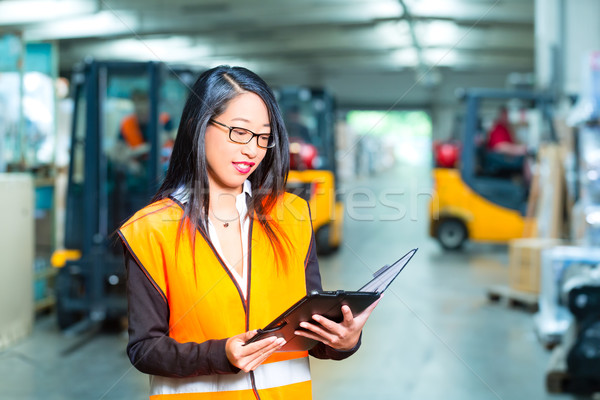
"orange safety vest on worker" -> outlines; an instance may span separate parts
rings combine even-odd
[[[121,124],[120,131],[122,136],[125,141],[130,147],[134,148],[146,142],[142,131],[140,127],[139,121],[136,115],[132,114],[124,118]],[[170,117],[168,113],[165,112],[160,114],[159,119],[161,126],[167,126],[170,121]]]
[[[306,294],[305,267],[313,242],[313,236],[308,203],[297,196],[286,193],[271,212],[271,216],[286,234],[293,246],[285,246],[287,259],[285,267],[277,266],[269,239],[258,222],[251,220],[250,225],[247,301],[243,296],[239,287],[203,230],[196,232],[194,259],[187,221],[176,247],[179,225],[184,213],[182,205],[174,199],[169,198],[158,201],[137,212],[119,231],[122,240],[169,307],[169,336],[180,343],[194,342],[199,343],[212,339],[222,339],[265,326]],[[264,399],[310,399],[312,394],[308,352],[280,352],[273,355],[254,371],[247,373],[241,371],[236,374],[206,375],[182,378],[151,375],[151,399]]]

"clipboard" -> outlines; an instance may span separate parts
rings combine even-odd
[[[341,310],[342,305],[348,305],[354,316],[358,315],[378,299],[410,261],[418,249],[415,248],[407,253],[394,263],[390,265],[386,265],[373,274],[373,279],[356,291],[346,291],[342,290],[332,291],[313,291],[305,296],[276,318],[263,329],[258,329],[257,334],[244,344],[246,345],[271,336],[283,337],[287,342],[279,351],[285,352],[292,351],[304,351],[309,350],[317,344],[315,340],[295,335],[294,331],[303,329],[298,325],[302,322],[309,322],[318,325],[311,316],[317,314],[339,323],[344,319]]]

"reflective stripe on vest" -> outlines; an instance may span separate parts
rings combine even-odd
[[[252,220],[249,239],[248,301],[244,300],[237,285],[204,233],[198,231],[193,245],[188,229],[189,222],[185,222],[178,246],[175,245],[183,212],[181,205],[168,198],[152,204],[135,214],[118,232],[170,308],[169,336],[180,343],[194,342],[199,343],[212,339],[222,339],[265,326],[306,294],[305,275],[305,262],[310,251],[312,232],[308,203],[296,196],[287,193],[271,214],[293,244],[287,252],[286,268],[276,267],[270,241],[258,222]],[[218,391],[237,393],[235,397],[217,396],[218,399],[254,398],[253,391],[258,389],[262,400],[271,399],[311,399],[311,388],[307,352],[291,352],[274,354],[254,372],[254,388],[248,381],[249,374],[220,375],[191,378],[174,378],[153,377],[153,399],[206,398],[190,395],[182,397],[180,390],[202,390],[197,394]],[[177,388],[174,394],[169,390],[173,387]],[[195,248],[195,260],[192,255]]]
[[[189,378],[171,378],[156,376],[150,376],[151,389],[150,393],[151,397],[158,395],[168,395],[198,393],[208,393],[247,390],[253,390],[250,373],[240,372],[236,374],[202,376]],[[253,372],[257,390],[286,386],[311,381],[308,356],[303,358],[261,365]]]

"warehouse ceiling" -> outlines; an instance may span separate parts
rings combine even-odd
[[[385,77],[396,77],[401,85],[437,86],[450,77],[457,80],[473,78],[481,81],[502,82],[511,73],[532,71],[534,48],[533,18],[534,10],[533,0],[171,0],[60,0],[54,1],[0,0],[0,30],[21,30],[26,40],[59,40],[61,70],[66,71],[83,58],[154,60],[208,67],[224,63],[247,66],[275,82],[318,85],[342,79],[341,86],[367,84],[364,79],[375,79],[374,87],[386,87]],[[407,99],[407,104],[420,103],[426,99]]]

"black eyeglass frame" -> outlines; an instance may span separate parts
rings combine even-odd
[[[263,146],[259,144],[259,138],[262,136],[267,136],[271,138],[272,134],[259,134],[255,133],[248,129],[239,127],[231,127],[212,119],[208,121],[212,123],[226,128],[230,131],[228,135],[230,140],[235,143],[242,144],[247,144],[251,142],[257,136],[257,145],[262,148],[267,149],[275,147],[276,144],[274,138],[274,136],[270,146]],[[252,135],[247,142],[241,142],[236,140],[232,138],[232,133],[234,129],[239,129],[247,132]]]

